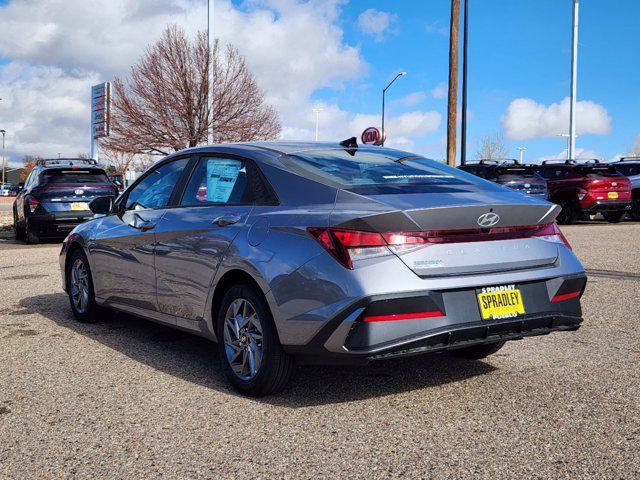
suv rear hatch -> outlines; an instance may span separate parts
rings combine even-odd
[[[605,202],[610,201],[614,202],[631,200],[631,184],[629,180],[618,172],[614,166],[608,165],[582,165],[577,167],[578,173],[588,179],[587,182],[588,191],[585,193],[596,202]]]
[[[109,180],[104,170],[96,168],[87,168],[72,167],[66,168],[47,169],[41,173],[40,184],[32,193],[39,201],[46,212],[68,212],[72,211],[78,214],[90,214],[88,205],[90,201],[99,196],[117,196],[117,188]]]
[[[546,199],[547,193],[547,182],[535,173],[536,167],[527,165],[514,165],[512,166],[505,166],[497,167],[494,172],[495,176],[492,180],[507,187],[522,193],[530,195],[536,195]]]

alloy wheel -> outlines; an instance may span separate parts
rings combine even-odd
[[[231,303],[225,315],[224,330],[224,341],[226,357],[234,373],[241,379],[247,381],[252,380],[259,371],[263,358],[263,336],[261,322],[253,305],[247,299],[239,298]]]
[[[78,313],[82,314],[86,311],[89,301],[89,287],[87,270],[84,261],[77,257],[71,268],[70,291],[74,307]]]

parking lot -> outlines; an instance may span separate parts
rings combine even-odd
[[[58,244],[27,246],[0,239],[0,478],[46,477],[173,478],[203,477],[284,478],[350,477],[545,478],[637,478],[640,474],[640,324],[638,313],[640,278],[640,223],[607,224],[599,221],[562,228],[590,275],[583,303],[585,320],[581,330],[512,342],[486,361],[460,361],[444,355],[395,360],[362,368],[330,367],[301,367],[290,389],[276,396],[257,400],[240,397],[226,385],[211,342],[120,313],[96,325],[77,324],[72,318],[66,297],[61,289],[57,262]]]

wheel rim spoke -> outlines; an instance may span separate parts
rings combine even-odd
[[[236,298],[229,306],[224,318],[223,338],[227,362],[235,374],[243,380],[251,380],[259,371],[262,363],[263,351],[262,344],[263,338],[261,321],[253,305],[247,300],[243,298]]]

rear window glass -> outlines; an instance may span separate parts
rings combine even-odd
[[[474,182],[472,175],[432,160],[417,156],[409,156],[405,153],[385,150],[380,152],[361,149],[348,151],[341,149],[327,149],[302,152],[288,155],[284,161],[304,176],[349,190],[358,191],[365,189],[370,193],[396,193],[400,190],[409,193],[429,191],[423,187],[467,185]]]
[[[616,165],[616,167],[617,171],[626,176],[631,176],[640,175],[640,163],[636,164],[618,165]]]
[[[553,180],[567,178],[576,176],[576,174],[573,167],[544,167],[538,170],[538,172],[544,178]]]
[[[534,171],[536,170],[529,168],[525,168],[511,167],[513,168],[496,169],[494,172],[494,178],[498,181],[530,180],[534,180],[542,178]]]
[[[607,177],[620,176],[616,169],[612,166],[578,166],[577,170],[579,174],[588,178]]]
[[[56,169],[54,170],[47,170],[42,173],[42,181],[46,184],[87,184],[92,183],[107,184],[111,182],[103,170],[95,169]]]

